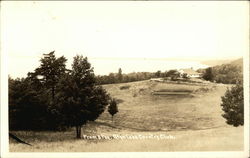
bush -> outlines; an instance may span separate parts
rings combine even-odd
[[[124,102],[124,100],[120,99],[115,99],[118,105],[119,104]]]
[[[118,111],[119,113],[117,105],[117,101],[115,99],[111,99],[110,105],[108,107],[108,111],[111,116],[112,116],[112,123],[113,121],[113,117]]]
[[[239,84],[238,82],[238,84],[230,89],[227,90],[225,94],[222,98],[222,103],[221,105],[224,112],[224,114],[222,115],[226,120],[226,122],[230,125],[236,126],[243,125],[244,123],[244,103],[243,88],[243,84]]]
[[[121,86],[120,89],[121,90],[129,89],[131,87],[128,85],[123,85],[125,86]]]

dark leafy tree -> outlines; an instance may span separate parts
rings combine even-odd
[[[188,75],[186,74],[188,73],[185,73],[181,76],[185,79],[189,79]]]
[[[118,112],[117,101],[114,99],[112,99],[109,106],[108,107],[108,111],[109,113],[112,117],[112,123],[113,121],[113,116]]]
[[[120,68],[119,67],[118,74],[118,81],[121,82],[123,81],[122,69]]]
[[[110,83],[117,83],[117,81],[114,73],[110,73],[108,76],[108,79]]]
[[[208,81],[213,81],[214,77],[212,68],[210,67],[206,69],[204,74],[203,75],[203,79],[204,79]]]
[[[45,123],[46,119],[45,118],[47,114],[46,99],[48,96],[44,93],[40,93],[34,90],[31,85],[30,81],[24,78],[20,79],[16,79],[14,80],[10,78],[9,79],[9,123],[10,129],[23,130],[28,130],[26,129],[35,130],[44,129],[50,127]]]
[[[176,70],[170,70],[166,72],[166,77],[171,77],[177,74],[179,72]]]
[[[65,64],[67,60],[64,56],[62,56],[58,58],[55,57],[54,51],[51,52],[47,54],[44,54],[44,56],[40,61],[41,63],[39,68],[35,69],[35,72],[33,73],[29,73],[28,76],[33,82],[33,86],[34,84],[38,89],[42,87],[46,87],[46,88],[51,90],[51,97],[52,101],[53,101],[55,94],[56,85],[63,74],[65,74],[66,70],[66,66]]]
[[[62,124],[69,127],[76,127],[76,137],[81,138],[82,125],[86,124],[88,121],[92,121],[96,120],[105,109],[109,102],[109,96],[105,90],[101,86],[97,86],[96,83],[94,74],[93,69],[87,59],[82,56],[75,56],[74,59],[71,72],[63,76],[57,85],[59,90],[55,97],[57,110],[58,110]]]
[[[243,79],[242,66],[238,65],[228,64],[222,64],[224,65],[217,66],[213,68],[213,70],[214,80],[219,83],[230,84],[236,84],[238,80],[242,80]]]
[[[214,81],[218,83],[229,84],[235,84],[239,81],[242,81],[243,79],[243,58],[240,58],[240,59],[232,61],[232,62],[225,64],[219,65],[205,69],[201,69],[197,70],[198,72],[203,73],[203,77],[205,80]]]
[[[166,73],[166,77],[171,77],[171,80],[176,80],[179,76],[180,78],[180,73],[176,70],[170,70]]]
[[[159,70],[155,73],[155,77],[161,77],[161,71]]]
[[[243,125],[244,123],[244,101],[243,88],[243,84],[241,83],[237,83],[236,86],[232,87],[232,88],[227,90],[225,94],[222,98],[222,103],[221,105],[224,112],[224,114],[222,115],[226,120],[227,123],[231,125],[236,126]]]

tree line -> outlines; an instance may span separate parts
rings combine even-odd
[[[204,69],[199,69],[198,71],[202,73],[203,73],[203,79],[213,82],[219,83],[230,84],[235,84],[243,80],[243,59],[239,59],[229,64],[224,64]]]
[[[27,76],[28,77],[13,79],[9,76],[9,124],[10,130],[63,130],[72,127],[76,127],[76,134],[77,138],[81,138],[82,125],[86,124],[87,122],[96,120],[105,110],[108,105],[111,106],[109,111],[112,116],[118,112],[116,100],[109,95],[101,86],[97,84],[96,78],[94,74],[93,69],[88,61],[87,57],[80,56],[78,55],[74,57],[71,69],[66,69],[66,63],[67,59],[63,56],[56,58],[54,51],[43,56],[40,61],[40,66],[33,71],[35,72],[29,72]]]
[[[179,75],[177,70],[171,70],[163,72],[159,70],[155,72],[134,72],[126,74],[124,74],[123,75],[121,67],[120,69],[119,67],[118,72],[119,73],[111,73],[108,75],[100,75],[96,76],[97,82],[97,83],[101,85],[104,84],[124,83],[138,81],[148,80],[152,78],[162,78],[166,77],[177,78]]]

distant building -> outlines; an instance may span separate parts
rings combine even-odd
[[[192,69],[194,68],[191,68],[187,69],[181,69],[177,72],[179,72],[181,77],[184,77],[186,74],[186,77],[191,78],[198,78],[202,77],[202,73],[199,73],[194,70]]]
[[[165,80],[162,78],[151,78],[150,81],[163,82]]]

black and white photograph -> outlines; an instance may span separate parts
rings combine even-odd
[[[5,158],[24,157],[226,157],[249,158],[249,1],[86,1],[1,1],[1,157]]]

